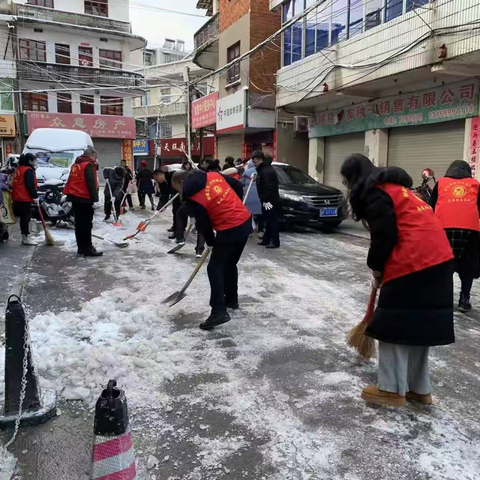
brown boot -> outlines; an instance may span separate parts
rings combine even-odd
[[[369,403],[383,405],[398,407],[405,406],[406,402],[405,397],[398,394],[384,391],[378,389],[377,385],[372,385],[363,389],[361,396],[362,400],[363,399]]]
[[[406,398],[410,400],[415,401],[422,404],[432,404],[433,402],[432,395],[430,394],[418,394],[412,391],[410,391],[406,393]]]

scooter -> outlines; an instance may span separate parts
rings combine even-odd
[[[427,203],[429,202],[433,189],[429,184],[432,179],[433,181],[433,186],[436,182],[435,177],[433,170],[429,168],[427,168],[422,171],[422,184],[417,187],[413,187],[412,190],[416,195]]]
[[[65,181],[58,179],[49,179],[42,184],[38,190],[40,205],[44,218],[53,225],[63,221],[64,222],[74,225],[75,222],[72,203],[68,201],[67,196],[62,192],[65,185]],[[40,219],[37,207],[35,207],[32,211],[32,217],[39,221]]]

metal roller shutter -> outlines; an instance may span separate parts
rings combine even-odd
[[[413,180],[414,185],[419,185],[421,181],[421,172],[426,168],[431,168],[435,173],[437,179],[445,174],[448,167],[454,160],[463,159],[465,127],[465,119],[451,122],[410,127],[403,127],[390,129],[389,136],[388,165],[401,167],[409,173]]]
[[[243,141],[244,138],[243,134],[237,134],[235,135],[224,135],[217,137],[217,155],[221,165],[223,165],[226,157],[231,156],[235,159],[242,157]]]
[[[365,132],[334,136],[326,138],[325,147],[324,184],[328,186],[332,186],[345,191],[345,188],[342,183],[342,178],[340,172],[341,167],[345,159],[350,155],[356,153],[364,154],[365,144]]]
[[[94,147],[98,154],[98,161],[100,169],[108,167],[114,167],[119,165],[122,158],[122,140],[114,139],[93,139]]]

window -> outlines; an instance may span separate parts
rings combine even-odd
[[[29,59],[35,61],[42,62],[46,62],[46,46],[45,42],[39,41],[29,40],[23,39],[19,39],[19,57],[24,60]]]
[[[122,69],[122,51],[116,51],[103,49],[99,49],[100,65],[102,67],[110,67]]]
[[[110,115],[123,116],[123,97],[101,97],[101,115]]]
[[[0,89],[0,110],[5,111],[14,111],[14,103],[13,94],[10,90],[14,90],[13,85],[13,80],[6,78],[1,80]]]
[[[60,113],[72,113],[72,103],[71,94],[62,92],[57,94],[57,111]]]
[[[159,126],[159,130],[160,138],[171,138],[173,137],[172,128],[172,123],[166,120],[162,119],[161,118]]]
[[[61,44],[55,44],[55,56],[56,54],[55,60],[57,64],[70,64],[70,47],[69,45]]]
[[[175,40],[169,39],[165,39],[164,48],[171,49],[171,50],[175,49]]]
[[[171,102],[171,89],[170,87],[160,88],[161,98],[161,102],[164,104],[170,104]]]
[[[154,54],[151,52],[144,52],[144,65],[147,66],[153,66],[154,64]]]
[[[43,7],[54,8],[54,0],[28,0],[27,4],[41,6]]]
[[[94,108],[94,97],[92,96],[80,96],[80,108],[81,114],[93,114],[95,113]]]
[[[164,54],[164,63],[169,63],[174,62],[179,60],[179,57],[175,55],[169,54]]]
[[[227,79],[229,84],[234,82],[240,80],[240,61],[228,69],[227,75]],[[227,49],[227,64],[240,56],[240,42],[238,42]]]
[[[98,0],[94,1],[84,0],[85,13],[98,16],[108,17],[108,0]]]
[[[22,99],[23,101],[23,110],[28,111],[35,111],[48,112],[48,93],[23,93]]]
[[[80,46],[78,47],[79,61],[79,65],[82,66],[89,67],[93,66],[93,55],[92,48],[90,47],[85,47]]]
[[[386,20],[387,22],[402,15],[403,13],[403,0],[386,0]]]

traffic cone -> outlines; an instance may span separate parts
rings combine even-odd
[[[127,401],[123,391],[116,387],[116,380],[110,380],[100,396],[96,404],[94,427],[95,438],[93,447],[91,480],[133,480],[137,478],[135,458],[131,436],[128,429],[129,423]]]

